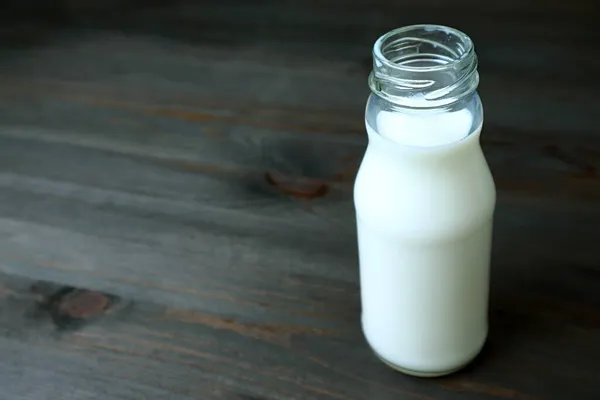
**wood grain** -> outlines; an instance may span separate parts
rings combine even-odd
[[[597,399],[600,391],[594,375],[599,368],[600,252],[596,249],[600,216],[600,122],[597,72],[600,58],[591,48],[599,41],[598,14],[590,1],[504,1],[486,5],[470,0],[451,2],[317,1],[58,1],[28,8],[33,1],[6,6],[0,42],[0,271],[22,278],[5,278],[0,304],[0,386],[6,399],[72,398],[375,399],[397,398],[436,399],[490,398],[511,399]],[[433,381],[414,380],[392,373],[372,359],[359,330],[359,307],[352,183],[366,144],[363,117],[372,42],[381,34],[398,25],[427,21],[453,25],[472,35],[480,58],[481,92],[486,112],[482,143],[497,184],[499,196],[494,241],[490,344],[479,362],[460,375]],[[139,302],[74,331],[61,331],[37,304],[39,296],[28,289],[37,279],[106,293]]]
[[[563,270],[553,277],[567,280],[573,292],[567,293],[537,280],[515,284],[509,300],[493,306],[492,319],[495,323],[489,343],[480,359],[469,369],[454,376],[433,380],[409,378],[391,371],[370,354],[359,330],[358,317],[351,309],[341,317],[335,329],[307,326],[298,321],[289,324],[269,323],[269,312],[258,322],[252,323],[222,314],[185,310],[146,303],[134,303],[107,313],[100,319],[74,330],[60,329],[41,305],[44,299],[31,281],[1,276],[0,293],[0,379],[3,388],[0,399],[93,398],[128,399],[160,398],[179,399],[213,398],[218,399],[449,399],[562,399],[574,396],[579,399],[595,399],[598,393],[596,385],[597,371],[600,366],[600,339],[597,334],[600,320],[588,297],[595,296],[595,282],[581,268],[580,273],[572,274]]]
[[[49,279],[70,284],[218,310],[236,312],[238,303],[280,307],[285,296],[295,300],[305,312],[313,312],[320,302],[305,300],[304,287],[295,283],[295,275],[319,279],[338,279],[351,287],[356,287],[356,255],[351,191],[354,175],[365,145],[362,117],[364,82],[356,77],[310,70],[266,66],[251,57],[221,64],[208,56],[214,51],[201,47],[189,52],[135,37],[115,37],[97,31],[81,38],[59,39],[55,45],[20,50],[1,67],[0,116],[0,178],[3,245],[1,267],[4,271]],[[511,129],[492,125],[484,132],[484,146],[500,192],[495,262],[502,271],[540,257],[568,261],[575,257],[592,266],[599,259],[593,250],[594,230],[600,216],[592,207],[600,198],[600,187],[596,171],[600,162],[600,136],[579,132],[545,131],[545,135],[522,127]],[[261,99],[252,99],[259,87],[268,88],[276,70],[286,84]],[[110,72],[113,64],[130,71],[126,74]],[[309,101],[311,97],[330,105],[326,108]],[[322,195],[305,202],[306,192]],[[133,71],[133,64],[147,68],[145,73]],[[285,96],[285,88],[294,88],[295,97]],[[215,89],[211,81],[228,83]]]

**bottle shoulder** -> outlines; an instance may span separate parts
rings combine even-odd
[[[401,233],[421,235],[453,235],[460,231],[468,231],[491,219],[494,211],[496,199],[496,191],[491,173],[479,146],[470,152],[468,157],[463,156],[455,160],[447,159],[440,163],[435,160],[422,161],[394,159],[382,156],[368,149],[359,169],[354,188],[354,200],[357,216],[366,224],[376,225],[382,229]]]

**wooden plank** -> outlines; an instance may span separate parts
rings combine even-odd
[[[201,171],[225,168],[262,173],[273,170],[306,178],[323,179],[335,186],[342,182],[350,183],[364,149],[364,124],[359,114],[349,118],[342,111],[276,106],[261,103],[229,106],[196,99],[192,106],[185,100],[174,100],[175,92],[155,94],[152,100],[142,99],[142,92],[127,100],[118,97],[126,96],[119,90],[106,89],[96,94],[94,88],[67,84],[16,84],[6,82],[5,91],[0,96],[1,137],[15,138],[67,144],[131,155],[155,158]],[[573,127],[568,131],[558,126],[551,130],[538,130],[509,128],[486,123],[483,140],[486,153],[501,192],[523,192],[539,196],[556,194],[557,184],[570,189],[557,193],[592,200],[598,196],[597,170],[600,166],[600,137],[584,126],[578,131]],[[289,79],[290,86],[302,86],[302,80]],[[38,104],[38,111],[32,114],[31,103]],[[582,123],[591,126],[591,121]]]
[[[414,379],[393,372],[371,355],[359,330],[358,314],[349,308],[329,325],[308,326],[299,321],[289,324],[271,322],[270,312],[254,323],[226,315],[184,310],[147,303],[125,303],[98,319],[72,329],[58,328],[43,305],[54,286],[0,275],[0,380],[2,384],[0,399],[81,398],[134,399],[154,398],[185,399],[416,399],[563,399],[572,396],[582,400],[595,399],[600,391],[596,378],[600,360],[600,347],[597,290],[598,270],[564,268],[544,276],[565,281],[560,291],[546,279],[523,280],[493,302],[491,338],[483,354],[467,371],[448,377],[432,380]],[[339,293],[340,300],[345,300],[345,293]]]
[[[108,92],[119,98],[126,92],[134,92],[147,106],[157,99],[160,107],[180,104],[186,99],[219,101],[227,106],[258,104],[258,108],[272,105],[304,108],[305,113],[336,110],[360,119],[367,93],[366,75],[371,63],[370,53],[373,42],[385,29],[357,41],[334,39],[332,35],[345,33],[343,26],[312,39],[313,29],[297,29],[303,33],[283,45],[272,42],[273,38],[280,40],[286,24],[302,13],[283,14],[283,24],[267,25],[260,39],[248,36],[240,22],[221,12],[220,18],[231,20],[232,29],[226,31],[219,20],[217,24],[232,40],[239,37],[240,43],[220,44],[209,38],[189,43],[142,33],[126,35],[111,32],[66,30],[49,33],[43,46],[23,46],[4,51],[0,72],[5,78],[4,86],[18,78],[37,84],[41,78],[54,84],[63,84],[62,93],[71,93],[75,82],[88,90],[87,95]],[[598,122],[594,112],[600,104],[595,92],[598,86],[594,75],[599,61],[587,50],[586,44],[600,39],[598,32],[579,18],[582,9],[575,8],[578,19],[562,25],[567,32],[558,31],[552,19],[534,19],[529,23],[502,24],[504,31],[490,28],[491,21],[498,17],[492,7],[489,15],[479,18],[473,32],[480,58],[481,93],[486,105],[486,120],[490,125],[539,131],[555,130],[594,132]],[[367,17],[358,29],[363,30],[378,23]],[[324,24],[317,13],[305,23]],[[153,15],[158,30],[163,9]],[[344,26],[346,19],[332,14],[331,19]],[[173,7],[164,11],[182,13],[181,9]],[[191,111],[199,111],[198,103],[191,105]],[[594,13],[584,14],[594,20]],[[561,18],[565,22],[569,9]],[[254,7],[245,3],[239,7]]]

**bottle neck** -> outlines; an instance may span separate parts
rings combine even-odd
[[[477,59],[471,39],[463,33],[452,28],[434,25],[415,25],[394,30],[380,37],[374,45],[373,54],[373,69],[369,77],[369,85],[373,93],[398,106],[417,109],[423,109],[447,107],[470,95],[476,90],[479,80],[477,69]]]

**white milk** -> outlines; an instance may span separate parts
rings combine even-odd
[[[415,146],[426,147],[437,146],[447,144],[463,139],[470,133],[473,120],[471,113],[466,109],[453,112],[438,112],[407,114],[403,114],[387,111],[380,111],[377,115],[377,131],[382,135],[400,144]]]
[[[472,132],[472,117],[467,109],[451,113],[447,112],[406,114],[380,111],[377,117],[377,131],[368,125],[369,144],[357,176],[354,191],[358,234],[363,330],[370,345],[381,358],[395,368],[414,375],[433,376],[446,374],[464,366],[478,354],[486,339],[490,256],[493,212],[495,204],[495,190],[493,180],[479,144],[480,126]]]

